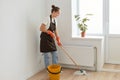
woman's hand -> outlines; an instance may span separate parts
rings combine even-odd
[[[55,35],[52,31],[48,30],[47,29],[47,34],[48,34],[53,38],[55,38]]]
[[[56,38],[58,46],[62,46],[62,44],[60,40],[60,37],[57,36]]]

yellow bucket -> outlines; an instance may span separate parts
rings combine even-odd
[[[60,65],[56,64],[51,64],[53,65],[49,65],[47,68],[48,72],[49,72],[49,76],[50,80],[60,80],[61,67]]]

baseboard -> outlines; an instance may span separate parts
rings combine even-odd
[[[100,71],[111,72],[116,72],[120,73],[120,70],[112,69],[103,69]]]
[[[120,61],[108,61],[105,63],[114,64],[120,64]]]
[[[95,71],[97,70],[93,67],[83,66],[78,66],[66,64],[60,64],[63,68],[67,68],[78,69],[82,69]]]

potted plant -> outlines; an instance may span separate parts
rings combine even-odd
[[[80,15],[75,15],[75,18],[77,22],[78,27],[81,31],[81,37],[85,37],[86,30],[89,29],[86,27],[88,27],[86,23],[86,22],[90,20],[90,19],[87,18],[87,16],[91,15],[93,14],[86,14],[86,17],[81,18],[80,19]]]

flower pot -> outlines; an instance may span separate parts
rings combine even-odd
[[[81,37],[85,37],[85,32],[81,32]]]

